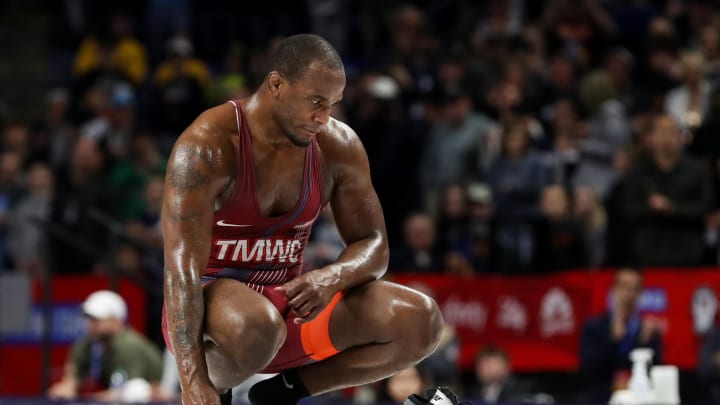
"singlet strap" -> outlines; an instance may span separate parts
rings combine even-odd
[[[231,103],[234,107],[236,119],[236,124],[238,132],[238,134],[242,135],[242,133],[240,123],[241,123],[240,118],[239,108],[236,101],[230,99],[229,103]]]
[[[244,114],[238,100],[232,100],[228,101],[233,105],[236,118],[236,124],[239,138],[237,153],[237,180],[241,189],[254,186],[249,183],[250,179],[250,171],[255,169],[252,165],[252,146],[249,133],[246,126],[246,121],[243,121],[244,117]]]
[[[316,189],[315,193],[318,193],[318,197],[322,203],[324,199],[324,188],[322,166],[320,155],[319,147],[317,139],[313,139],[311,150],[311,154],[309,157],[311,160],[310,164],[312,169],[311,178],[312,183]]]

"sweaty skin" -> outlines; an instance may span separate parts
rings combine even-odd
[[[322,164],[324,201],[331,205],[337,226],[348,246],[335,263],[300,275],[277,289],[286,294],[297,323],[309,322],[326,306],[336,292],[347,292],[331,316],[330,333],[333,344],[343,352],[331,358],[299,369],[299,374],[310,392],[314,394],[342,387],[378,380],[420,360],[435,349],[442,322],[437,307],[432,300],[410,289],[377,280],[386,270],[389,254],[382,210],[371,183],[367,156],[358,137],[347,125],[330,117],[331,106],[341,99],[345,83],[344,73],[313,63],[301,80],[292,83],[272,71],[259,91],[240,102],[250,130],[256,175],[256,196],[261,213],[266,216],[281,215],[294,207],[300,195],[306,146],[316,138]],[[233,105],[225,104],[204,112],[178,139],[169,160],[165,183],[162,219],[165,253],[165,300],[168,328],[178,366],[185,404],[219,404],[218,393],[242,381],[269,363],[285,340],[285,322],[270,302],[241,283],[225,279],[215,281],[202,291],[200,277],[209,259],[213,215],[233,194],[238,160],[237,153],[239,139]]]

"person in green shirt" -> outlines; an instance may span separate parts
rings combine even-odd
[[[127,305],[121,296],[111,291],[103,290],[91,294],[84,302],[82,306],[86,321],[86,335],[73,344],[63,378],[49,389],[48,396],[54,399],[72,399],[81,396],[100,400],[115,401],[122,397],[122,385],[126,380],[143,379],[151,385],[151,396],[154,400],[160,395],[158,386],[163,372],[163,364],[162,355],[158,348],[146,338],[125,325],[127,314]]]

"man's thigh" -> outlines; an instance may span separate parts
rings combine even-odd
[[[271,331],[270,336],[274,335],[279,330],[284,339],[284,321],[278,310],[268,298],[250,288],[243,283],[232,279],[218,279],[203,285],[204,305],[204,318],[203,331],[205,336],[214,342],[218,346],[225,350],[240,346],[248,340],[243,335],[250,333],[255,334],[262,331]],[[172,351],[172,346],[168,335],[166,318],[173,315],[167,313],[167,309],[163,308],[162,326],[166,344]]]
[[[420,292],[398,284],[381,280],[376,280],[347,291],[332,313],[329,324],[329,331],[332,342],[338,350],[342,351],[352,347],[375,343],[383,343],[391,341],[397,336],[399,330],[405,329],[409,330],[423,326],[416,322],[433,313],[436,304],[431,298]]]

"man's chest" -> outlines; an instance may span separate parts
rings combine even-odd
[[[321,160],[316,164],[306,161],[306,156],[303,154],[298,156],[281,156],[261,157],[256,160],[254,171],[254,184],[255,196],[260,214],[269,217],[280,216],[292,211],[302,204],[304,194],[315,193],[321,193],[320,197],[323,204],[329,200],[333,187],[333,178]]]

